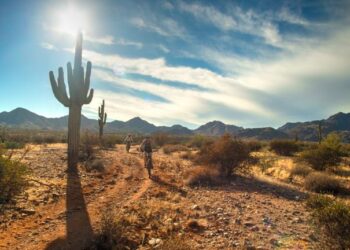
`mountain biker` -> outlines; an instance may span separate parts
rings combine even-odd
[[[151,141],[149,136],[146,136],[146,137],[142,142],[140,146],[140,151],[144,153],[144,165],[148,172],[149,178],[151,178],[151,170],[153,169],[152,154],[152,148]]]
[[[130,148],[133,141],[132,135],[130,134],[129,134],[125,137],[124,142],[126,145],[126,150],[128,154],[129,152]]]

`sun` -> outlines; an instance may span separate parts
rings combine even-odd
[[[58,12],[57,18],[58,22],[57,29],[60,32],[69,34],[74,35],[80,30],[80,31],[84,31],[88,24],[87,21],[88,21],[83,11],[76,8],[72,6],[70,6],[63,10],[59,13]]]

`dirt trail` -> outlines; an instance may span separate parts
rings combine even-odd
[[[108,181],[114,185],[107,187],[100,187],[100,189],[94,190],[87,185],[83,187],[83,191],[85,200],[84,204],[75,204],[71,210],[67,211],[66,206],[67,206],[66,197],[62,197],[58,202],[44,206],[37,210],[35,214],[17,221],[12,224],[4,231],[0,233],[0,249],[78,249],[87,243],[93,233],[92,229],[95,233],[100,217],[101,211],[111,204],[117,207],[121,207],[129,204],[138,199],[147,190],[151,183],[147,176],[146,172],[142,166],[141,161],[141,157],[135,153],[127,154],[119,151],[112,154],[114,159],[125,157],[132,161],[129,165],[117,164],[115,160],[112,161],[113,165],[121,174],[116,178],[112,178]],[[67,223],[69,228],[68,234],[71,236],[66,237]],[[78,200],[74,196],[72,200]],[[73,186],[74,190],[78,187]],[[89,231],[88,227],[92,230]]]

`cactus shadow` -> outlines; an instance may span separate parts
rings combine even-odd
[[[59,238],[48,244],[45,249],[51,250],[62,249],[83,249],[90,243],[93,238],[93,230],[84,197],[79,174],[77,168],[67,172],[66,213],[66,238]]]

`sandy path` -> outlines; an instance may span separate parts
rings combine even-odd
[[[139,163],[137,166],[119,165],[121,174],[113,181],[113,185],[106,187],[100,187],[100,190],[92,189],[87,185],[83,189],[85,202],[81,204],[75,201],[73,208],[67,211],[67,203],[64,196],[56,203],[43,206],[33,215],[17,221],[4,231],[0,233],[0,249],[78,249],[87,243],[91,238],[93,233],[96,233],[96,229],[100,219],[101,211],[111,204],[117,207],[125,206],[138,199],[146,192],[151,183],[147,176],[146,172],[142,166],[141,162],[142,158],[135,153],[127,155],[123,152],[115,152],[114,157],[128,157]],[[69,224],[69,236],[66,238],[67,224]],[[72,184],[75,185],[80,185],[80,181],[79,183]],[[73,200],[77,200],[74,196]]]

